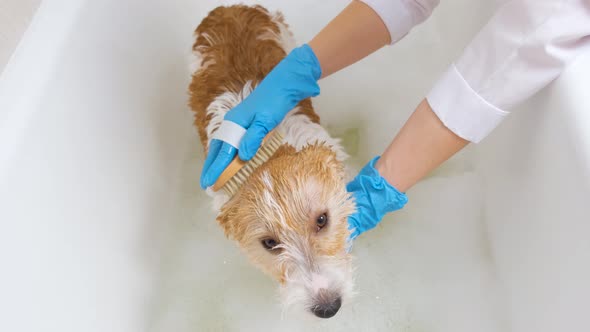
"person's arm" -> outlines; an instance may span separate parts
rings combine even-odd
[[[319,92],[317,81],[363,58],[389,43],[399,40],[414,26],[427,18],[439,0],[364,0],[363,2],[354,0],[309,43],[294,49],[271,71],[245,100],[226,114],[221,125],[223,130],[217,130],[210,144],[200,179],[202,189],[214,184],[220,175],[237,153],[242,160],[249,160],[255,155],[265,135],[279,124],[288,112],[300,101],[306,98],[316,96]]]
[[[463,52],[462,56],[447,71],[434,86],[426,99],[419,106],[383,154],[376,167],[391,184],[401,191],[405,191],[470,142],[479,142],[503,120],[513,106],[527,99],[557,77],[574,57],[585,50],[590,52],[590,2],[583,0],[562,1],[558,0],[538,0],[532,1],[514,0],[503,5]]]
[[[366,57],[386,45],[394,43],[403,38],[415,26],[427,19],[438,4],[440,0],[354,0],[309,42],[321,65],[322,71],[322,79]]]
[[[391,42],[390,35],[384,23],[376,12],[366,4],[360,1],[353,1],[308,43],[312,48],[320,63],[322,70],[322,78],[330,75],[362,59]]]
[[[445,126],[433,111],[425,98],[410,117],[376,163],[375,167],[386,180],[399,191],[404,192],[453,155],[466,146],[470,142],[458,136]]]
[[[467,145],[470,142],[458,136],[445,126],[433,111],[427,101],[423,100],[382,155],[371,160],[347,186],[347,190],[354,196],[357,212],[349,217],[349,225],[352,231],[351,240],[375,227],[387,213],[402,209],[408,201],[405,192],[430,172]]]
[[[590,2],[586,0],[513,0],[504,4],[468,46],[458,61],[451,65],[420,104],[383,154],[369,163],[347,187],[356,199],[358,212],[349,219],[354,237],[376,226],[386,213],[402,208],[407,201],[404,192],[470,142],[477,143],[487,136],[507,115],[509,109],[528,98],[555,79],[575,56],[585,51],[590,52]]]

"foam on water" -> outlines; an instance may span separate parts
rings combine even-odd
[[[202,158],[195,145],[186,161],[181,217],[176,226],[160,284],[158,304],[153,319],[154,331],[256,331],[270,327],[278,331],[502,331],[503,314],[498,311],[496,282],[491,272],[492,262],[488,251],[481,215],[481,196],[477,174],[469,172],[445,177],[435,176],[422,182],[409,192],[410,202],[404,210],[389,216],[374,230],[360,237],[354,245],[357,296],[332,319],[323,321],[306,315],[282,315],[274,282],[250,265],[232,242],[224,238],[222,230],[215,223],[209,199],[198,187],[198,171]]]
[[[360,237],[354,245],[357,296],[332,319],[320,321],[310,315],[282,314],[274,282],[249,264],[233,243],[225,238],[210,209],[211,200],[199,189],[198,180],[203,156],[196,135],[187,148],[179,219],[175,223],[157,291],[158,295],[152,321],[153,331],[257,331],[270,329],[277,331],[506,331],[506,316],[499,305],[498,288],[488,247],[483,219],[480,179],[472,170],[470,150],[463,152],[432,174],[408,193],[410,200],[405,209],[389,216],[374,230]],[[323,123],[333,135],[340,137],[351,156],[350,165],[357,169],[383,150],[437,77],[454,57],[458,45],[467,42],[484,20],[476,14],[457,31],[449,14],[457,6],[474,13],[484,13],[477,2],[461,1],[461,4],[442,5],[433,18],[401,42],[321,82],[322,94],[313,101]],[[293,2],[262,1],[263,5],[283,11],[298,40],[309,40],[345,3],[306,1]],[[202,12],[195,14],[195,26],[219,2],[202,0]],[[441,42],[441,34],[454,34],[453,42]]]

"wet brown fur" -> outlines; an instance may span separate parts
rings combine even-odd
[[[195,113],[195,123],[202,143],[205,149],[208,139],[206,131],[210,119],[206,114],[206,109],[214,98],[227,91],[239,92],[249,79],[256,84],[262,80],[286,55],[281,46],[274,39],[261,39],[260,36],[268,35],[269,30],[279,34],[279,27],[271,19],[269,12],[263,6],[250,6],[237,5],[229,7],[219,7],[210,12],[197,28],[194,33],[198,37],[193,45],[193,51],[199,51],[202,55],[202,63],[213,63],[204,70],[198,71],[193,77],[189,89],[190,98],[189,106]],[[319,122],[319,116],[314,112],[310,99],[299,102],[300,110],[315,122]],[[212,39],[205,38],[205,34],[209,35]]]
[[[272,158],[256,169],[235,196],[223,205],[217,219],[227,236],[237,241],[240,247],[254,263],[281,283],[285,283],[286,275],[308,263],[310,271],[304,273],[314,273],[314,265],[326,257],[333,259],[343,266],[349,266],[350,256],[346,251],[346,240],[349,235],[347,218],[355,209],[344,187],[344,166],[331,148],[319,143],[309,145],[297,152],[293,146],[283,145]],[[200,52],[202,69],[194,74],[189,87],[190,107],[195,113],[195,124],[205,151],[208,143],[207,128],[211,119],[205,112],[215,98],[228,91],[239,93],[247,81],[253,81],[255,86],[286,54],[276,38],[262,38],[260,36],[279,35],[279,28],[267,10],[259,6],[250,7],[238,5],[229,7],[219,7],[210,12],[195,31],[197,37],[192,50]],[[269,236],[308,253],[310,262],[301,263],[301,258],[282,257],[280,250],[272,253],[262,247],[260,240]],[[319,116],[314,112],[310,99],[299,102],[299,111],[315,123],[319,123]],[[315,222],[320,214],[330,212],[330,224],[319,230]],[[282,21],[282,16],[274,16],[274,20]]]

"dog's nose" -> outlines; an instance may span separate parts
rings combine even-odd
[[[324,318],[330,318],[332,317],[337,313],[341,306],[341,298],[339,297],[334,300],[330,302],[320,303],[313,306],[311,310],[317,317]]]

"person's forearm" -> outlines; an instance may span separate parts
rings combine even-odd
[[[322,78],[327,76],[362,59],[377,50],[390,43],[390,35],[385,25],[377,13],[372,10],[369,6],[359,1],[353,1],[318,34],[309,43],[320,63],[322,70]]]
[[[382,155],[375,167],[388,182],[400,191],[404,192],[449,158],[466,146],[469,142],[456,135],[444,125],[432,110],[425,98],[420,104]]]

